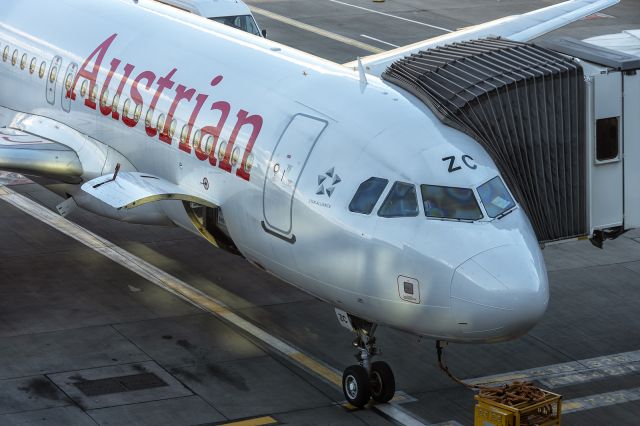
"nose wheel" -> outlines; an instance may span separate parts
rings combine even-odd
[[[342,382],[343,392],[346,399],[352,406],[363,408],[371,399],[380,403],[386,403],[393,398],[395,391],[395,379],[391,367],[384,361],[371,362],[371,359],[379,353],[374,335],[377,325],[336,310],[341,324],[358,334],[352,345],[358,349],[355,356],[359,363],[349,366],[344,370]]]

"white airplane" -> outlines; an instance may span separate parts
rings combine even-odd
[[[206,238],[214,245],[242,256],[254,265],[336,307],[339,322],[356,332],[360,364],[347,367],[342,380],[346,399],[358,407],[372,399],[386,403],[396,391],[392,370],[386,363],[370,361],[377,354],[374,333],[378,324],[450,342],[498,342],[522,336],[542,318],[550,295],[543,256],[527,216],[506,187],[491,156],[471,137],[441,123],[429,108],[411,94],[378,77],[384,69],[399,58],[434,46],[493,35],[524,42],[616,3],[612,0],[574,0],[480,25],[364,59],[362,63],[347,67],[148,0],[4,0],[0,17],[0,169],[25,174],[66,198],[57,208],[64,215],[79,207],[111,219],[140,224],[177,225]]]

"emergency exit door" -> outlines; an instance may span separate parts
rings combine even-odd
[[[292,226],[293,204],[296,190],[300,176],[315,145],[329,123],[324,120],[304,114],[297,114],[290,121],[280,138],[274,150],[265,175],[265,181],[263,195],[263,208],[266,225],[265,230],[270,233],[274,233],[286,240],[294,242]]]

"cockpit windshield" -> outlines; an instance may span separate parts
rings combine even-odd
[[[396,181],[392,187],[384,202],[378,211],[378,216],[390,218],[391,217],[408,217],[417,216],[419,212],[415,186],[413,184]]]
[[[491,218],[495,218],[503,213],[508,211],[515,207],[515,203],[505,186],[500,177],[496,175],[496,177],[481,185],[477,189],[479,195],[487,213]]]
[[[237,16],[215,17],[210,18],[210,19],[223,24],[245,31],[252,34],[260,36],[261,35],[258,27],[254,19],[251,15],[241,15]]]
[[[447,219],[466,220],[480,220],[483,216],[472,189],[440,186],[422,184],[421,189],[425,213],[426,217]]]

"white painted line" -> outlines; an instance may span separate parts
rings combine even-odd
[[[374,46],[328,31],[275,13],[269,11],[264,9],[253,6],[249,6],[250,10],[254,13],[262,15],[274,20],[311,32],[328,38],[372,53],[382,53],[384,50]]]
[[[359,9],[389,17],[405,21],[432,28],[441,30],[447,32],[453,32],[453,30],[433,25],[418,21],[413,20],[395,15],[390,14],[371,9],[347,3],[337,0],[329,0],[331,2]]]
[[[373,407],[377,410],[381,412],[392,419],[404,425],[411,426],[424,426],[425,424],[398,406],[394,404],[380,404]]]
[[[529,369],[464,380],[469,384],[486,384],[495,385],[520,380],[536,380],[551,388],[583,383],[604,378],[610,376],[617,376],[634,373],[640,370],[640,350],[621,353],[550,365]]]
[[[52,212],[45,207],[5,186],[0,185],[0,199],[10,204],[46,224],[90,248],[194,306],[223,320],[244,331],[286,357],[292,362],[326,382],[339,388],[342,388],[342,375],[338,370],[296,348],[292,345],[272,335],[243,318],[234,312],[223,302],[208,295],[129,252],[83,227]],[[403,415],[408,416],[404,410],[399,408],[394,404],[395,410],[392,418],[402,424],[413,425],[424,425],[411,417],[413,423],[403,423]],[[391,406],[391,404],[383,404],[379,406]]]
[[[631,402],[640,400],[640,387],[635,388],[592,395],[565,401],[562,404],[562,414],[566,414],[608,406]]]
[[[384,41],[364,34],[361,34],[361,37],[365,38],[381,43],[395,48],[400,47],[400,46]]]

